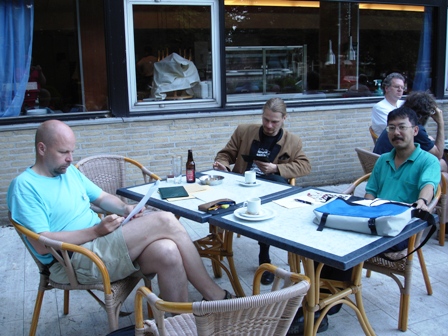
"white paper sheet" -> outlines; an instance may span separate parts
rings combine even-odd
[[[145,196],[142,199],[133,210],[122,223],[122,225],[124,225],[128,222],[144,207],[146,203],[153,193],[157,190],[160,183],[158,179],[149,189]]]

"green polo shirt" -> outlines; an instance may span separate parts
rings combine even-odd
[[[403,202],[408,203],[412,203],[416,201],[422,188],[428,184],[433,185],[435,193],[439,184],[441,176],[441,170],[439,160],[433,155],[421,149],[419,144],[415,144],[416,148],[409,158],[397,169],[395,169],[394,158],[396,153],[395,149],[388,153],[382,155],[377,161],[375,165],[366,187],[366,192],[378,198]]]

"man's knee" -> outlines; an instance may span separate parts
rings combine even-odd
[[[177,246],[173,241],[167,240],[162,240],[157,247],[159,253],[158,262],[161,266],[166,267],[174,267],[182,265],[182,260],[180,252]]]
[[[154,212],[147,216],[142,217],[145,218],[148,223],[157,223],[164,226],[172,225],[175,226],[181,226],[179,222],[175,216],[171,212],[161,211],[156,211],[158,212]]]

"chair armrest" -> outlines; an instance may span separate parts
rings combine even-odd
[[[110,277],[106,267],[101,259],[93,252],[81,246],[63,242],[46,237],[36,233],[15,222],[12,218],[9,219],[17,231],[30,239],[38,241],[48,248],[50,252],[56,260],[64,265],[68,268],[67,273],[72,286],[77,286],[77,281],[75,276],[74,278],[74,271],[72,267],[70,257],[66,251],[83,254],[94,262],[100,271],[103,281],[104,291],[107,295],[111,293]],[[56,251],[62,251],[61,255]],[[70,276],[70,272],[72,272],[73,276]]]
[[[275,276],[274,282],[272,286],[272,290],[278,290],[280,285],[280,279],[284,280],[284,288],[293,285],[291,284],[296,284],[302,281],[306,281],[310,284],[310,279],[305,275],[293,272],[288,271],[268,263],[264,263],[258,267],[255,273],[253,281],[253,295],[261,294],[260,293],[261,279],[262,275],[266,270],[274,274]]]
[[[144,329],[143,304],[143,300],[146,300],[151,307],[152,312],[156,321],[158,325],[162,325],[164,322],[165,312],[168,312],[177,314],[192,313],[193,302],[172,302],[164,301],[151,291],[148,287],[142,286],[137,290],[134,303],[135,319],[136,325],[136,329]]]
[[[144,177],[145,181],[145,182],[149,182],[153,180],[161,180],[161,178],[157,175],[148,170],[145,166],[141,167],[142,173]],[[149,178],[151,179],[147,180],[147,176],[151,177]]]
[[[371,174],[372,173],[367,173],[369,174],[364,175],[353,182],[347,189],[342,192],[344,194],[348,194],[353,195],[357,186],[363,182],[367,181],[370,178]]]
[[[134,165],[141,169],[145,183],[148,183],[149,181],[156,180],[161,180],[161,178],[157,175],[153,173],[139,162],[133,159],[132,159],[125,157],[124,159],[125,161]],[[147,177],[149,176],[150,178],[148,179]]]

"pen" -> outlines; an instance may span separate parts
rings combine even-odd
[[[312,205],[312,202],[307,201],[299,199],[294,199],[295,201],[306,204]]]

